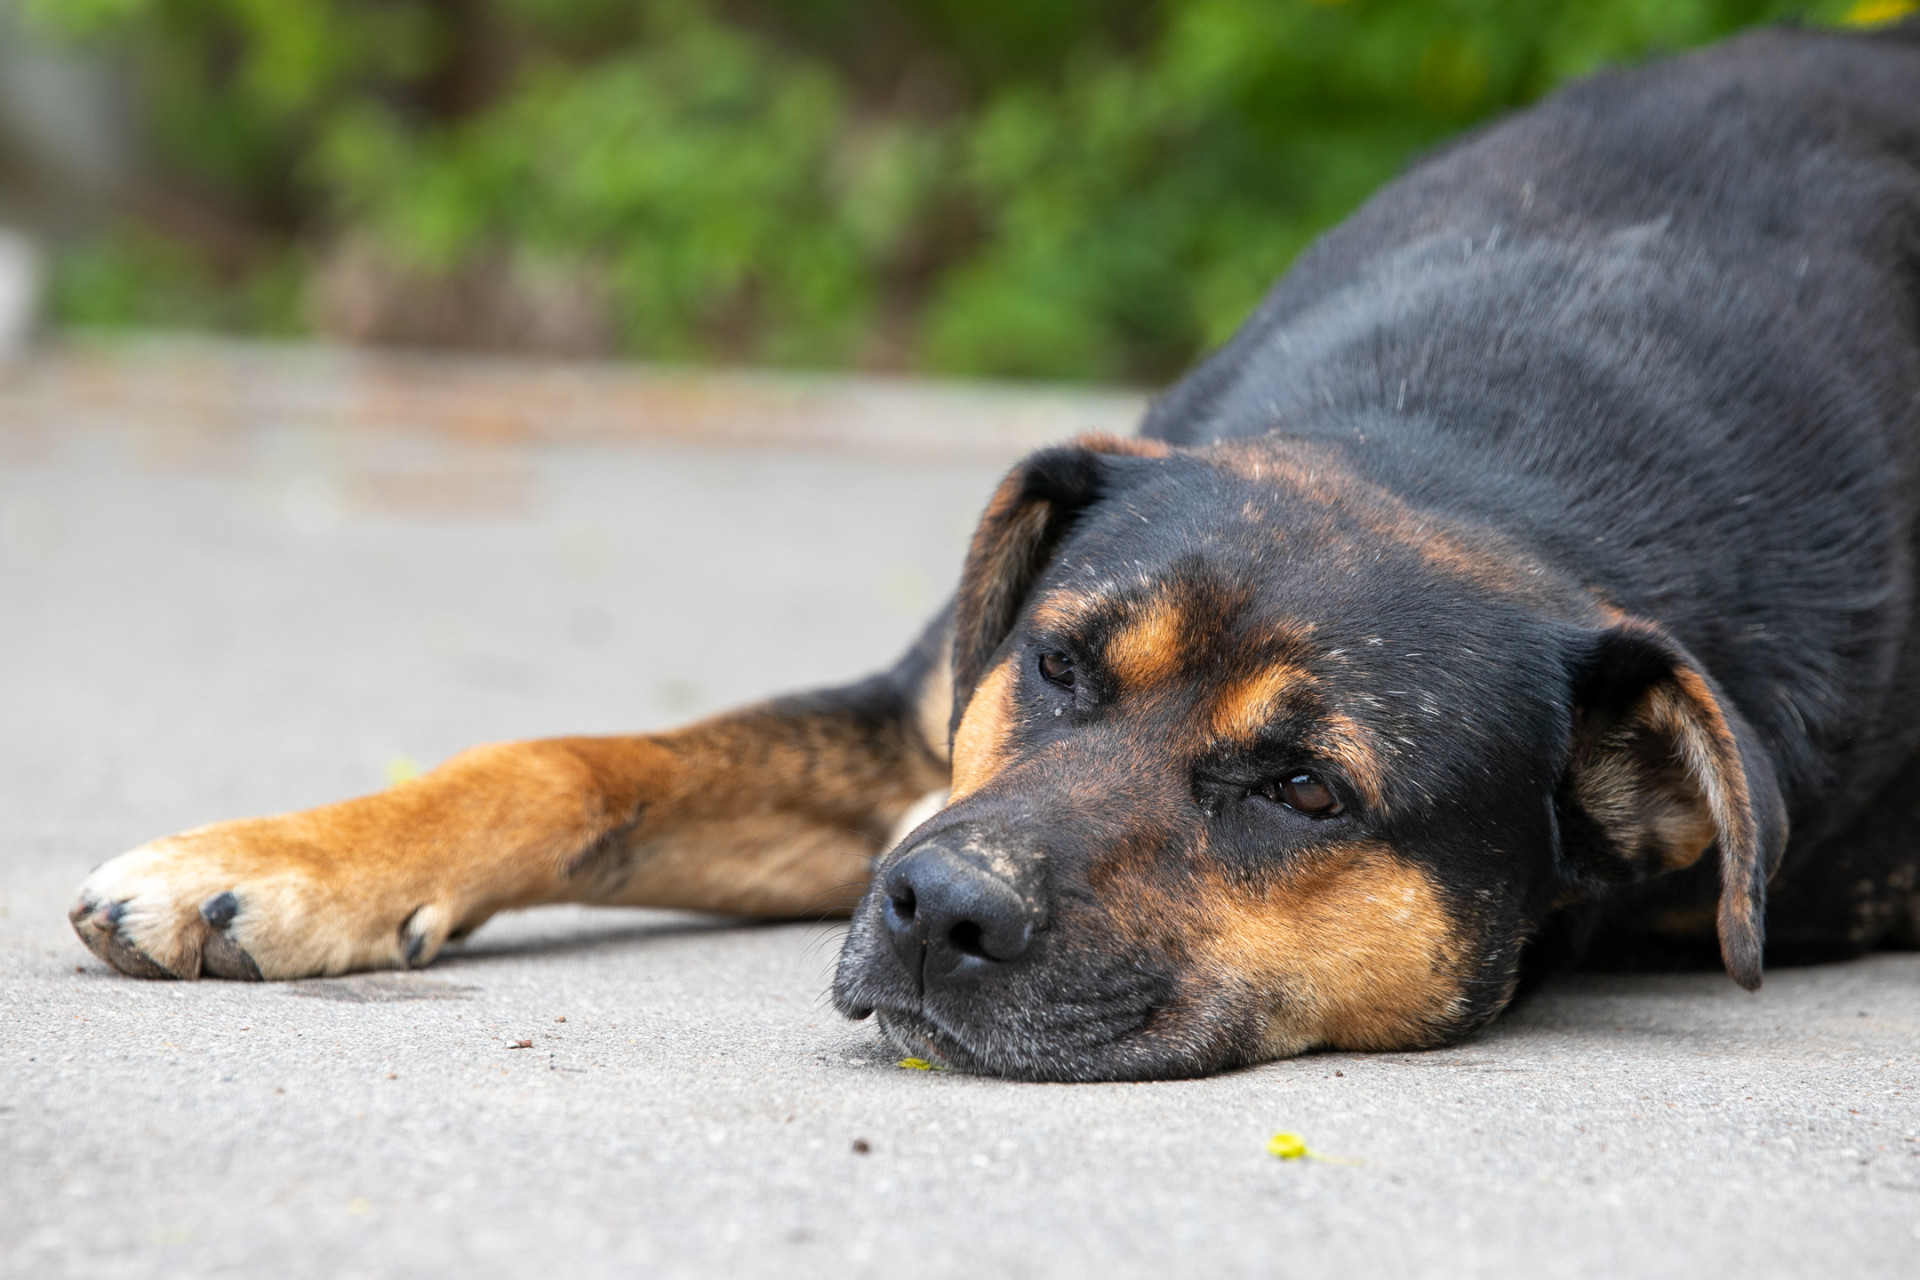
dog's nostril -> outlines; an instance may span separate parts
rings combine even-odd
[[[905,922],[914,919],[916,899],[911,889],[902,887],[889,893],[889,899],[897,917]]]
[[[953,926],[948,935],[948,940],[953,949],[965,955],[988,960],[994,959],[985,948],[983,930],[979,924],[970,920],[963,920]]]

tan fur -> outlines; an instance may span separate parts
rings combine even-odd
[[[636,865],[631,876],[609,902],[710,911],[722,909],[731,914],[773,918],[847,914],[865,889],[870,861],[880,844],[860,833],[821,826],[798,826],[789,815],[770,814],[697,822],[657,838],[635,840]]]
[[[1301,667],[1281,662],[1238,680],[1228,686],[1215,701],[1211,716],[1212,733],[1218,738],[1239,743],[1250,742],[1266,726],[1275,714],[1282,696],[1289,691],[1312,683],[1313,677]]]
[[[753,916],[809,916],[847,911],[864,888],[869,860],[914,802],[947,783],[941,754],[906,743],[892,753],[802,716],[763,706],[655,737],[560,739],[476,747],[415,780],[374,795],[289,815],[216,824],[156,842],[105,864],[83,885],[74,923],[89,946],[109,960],[142,972],[141,955],[173,977],[198,977],[209,945],[235,943],[266,978],[287,978],[426,963],[453,934],[470,930],[499,910],[550,902],[656,905]],[[217,935],[199,916],[201,903],[230,891],[241,905],[225,935]],[[123,913],[116,924],[106,918],[115,903]]]
[[[1681,667],[1674,672],[1674,690],[1656,689],[1651,710],[1652,721],[1672,735],[1691,777],[1700,788],[1714,825],[1732,839],[1747,839],[1751,825],[1751,800],[1734,735],[1718,702],[1698,672]]]
[[[1375,807],[1384,801],[1385,771],[1371,733],[1349,716],[1337,712],[1324,715],[1305,743],[1309,751],[1337,764],[1346,780],[1356,788],[1362,800]]]
[[[964,713],[954,737],[951,799],[956,802],[982,787],[1005,767],[1005,745],[1013,714],[1011,700],[1015,671],[1011,660],[1006,660],[992,670],[981,682]]]
[[[1101,601],[1098,596],[1070,591],[1056,591],[1041,599],[1031,607],[1031,622],[1034,630],[1044,633],[1070,633],[1078,629],[1095,613]]]
[[[916,727],[930,754],[943,765],[950,764],[950,741],[953,695],[953,685],[950,659],[944,658],[935,664],[918,696],[915,706]]]
[[[1162,593],[1139,605],[1129,620],[1109,639],[1105,649],[1106,665],[1124,693],[1151,689],[1169,679],[1178,669],[1186,620],[1178,604]]]
[[[1456,1015],[1464,997],[1460,976],[1463,948],[1456,936],[1457,927],[1428,873],[1382,845],[1370,843],[1327,851],[1262,890],[1214,876],[1196,886],[1192,924],[1198,965],[1251,988],[1266,1000],[1268,1017],[1263,1056],[1285,1056],[1320,1047],[1360,1050],[1403,1048],[1429,1043]]]
[[[1068,444],[1104,453],[1154,458],[1165,458],[1172,454],[1172,447],[1162,441],[1140,437],[1121,437],[1101,432],[1086,432],[1069,439]]]
[[[1573,792],[1585,811],[1631,861],[1644,862],[1647,874],[1679,870],[1697,861],[1723,830],[1736,835],[1745,821],[1745,782],[1732,736],[1708,691],[1695,678],[1691,697],[1685,680],[1694,674],[1683,670],[1675,673],[1675,684],[1656,685],[1626,717],[1580,753],[1573,770]]]

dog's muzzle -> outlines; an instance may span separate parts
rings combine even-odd
[[[874,1014],[885,1037],[903,1053],[959,1068],[1027,1078],[1078,1079],[1190,1073],[1183,1065],[1158,1066],[1166,1050],[1141,1043],[1141,1031],[1173,995],[1171,978],[1143,956],[1117,951],[1084,910],[1064,919],[1051,909],[1043,874],[1049,857],[1041,849],[1008,852],[1015,835],[995,826],[963,823],[933,833],[884,859],[856,913],[835,974],[834,1000],[841,1012],[858,1019]]]

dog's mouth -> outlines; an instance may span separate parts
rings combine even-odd
[[[882,1010],[875,1010],[875,1024],[885,1042],[906,1057],[920,1059],[936,1067],[978,1072],[978,1066],[959,1040],[919,1014]]]
[[[1245,1056],[1236,1051],[1237,1038],[1227,1032],[1224,1011],[1189,1005],[1149,1004],[1124,1010],[1107,1007],[1097,1019],[1063,1018],[1047,1008],[1011,1011],[994,1018],[973,1018],[960,1025],[925,1006],[910,1008],[894,1004],[871,1008],[877,1029],[893,1051],[943,1068],[1026,1080],[1055,1082],[1166,1079],[1204,1075],[1235,1065]]]
[[[1141,1060],[1138,1028],[1098,1044],[1019,1044],[994,1035],[977,1042],[956,1034],[925,1014],[890,1010],[876,1010],[875,1022],[885,1041],[905,1056],[922,1059],[936,1066],[972,1073],[1040,1081],[1083,1081],[1195,1074],[1192,1069],[1168,1071],[1165,1063],[1154,1069]]]

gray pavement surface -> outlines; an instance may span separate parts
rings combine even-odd
[[[331,353],[162,345],[45,355],[0,387],[0,1273],[23,1276],[1166,1276],[1920,1276],[1920,956],[1773,973],[1752,997],[1717,975],[1581,978],[1553,986],[1465,1045],[1428,1054],[1319,1055],[1192,1083],[1047,1086],[906,1070],[824,1000],[839,930],[825,926],[745,927],[672,913],[551,909],[498,919],[427,971],[264,986],[155,983],[115,977],[80,947],[62,917],[71,889],[97,861],[156,835],[212,819],[324,803],[477,741],[548,733],[643,730],[767,692],[854,676],[892,657],[955,574],[967,525],[1006,460],[1036,440],[1127,420],[1129,398],[376,360]],[[1263,1146],[1281,1129],[1353,1164],[1276,1161]]]

